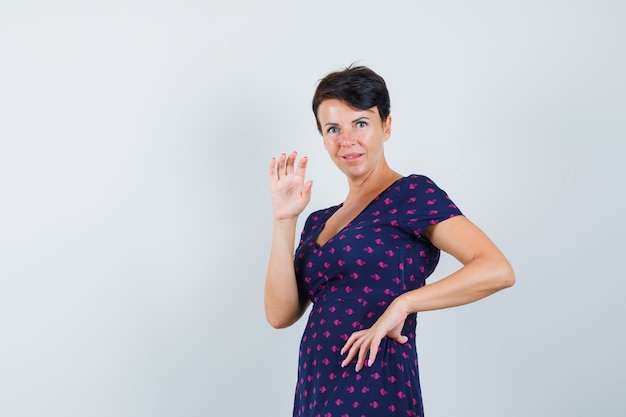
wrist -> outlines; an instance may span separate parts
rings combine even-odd
[[[392,306],[397,309],[403,313],[407,316],[413,313],[414,312],[411,306],[408,298],[407,293],[404,293],[399,296],[392,302]]]

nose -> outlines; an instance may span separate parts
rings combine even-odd
[[[354,135],[353,132],[349,131],[344,131],[341,136],[340,139],[340,143],[342,147],[349,147],[353,145],[355,141]]]

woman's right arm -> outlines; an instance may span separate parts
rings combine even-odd
[[[277,161],[272,157],[269,168],[270,187],[274,219],[272,241],[265,284],[264,302],[266,319],[274,328],[282,328],[290,326],[300,318],[308,305],[309,301],[299,290],[296,279],[293,258],[297,219],[310,200],[312,181],[304,181],[307,161],[306,157],[301,159],[296,171],[295,167],[296,151],[287,156],[283,153]]]

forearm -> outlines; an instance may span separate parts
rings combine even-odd
[[[396,299],[393,304],[409,313],[447,308],[467,304],[481,299],[505,288],[512,286],[515,278],[511,266],[502,255],[486,256],[479,257],[469,262],[459,270],[445,278],[423,287],[403,294]]]
[[[264,299],[266,319],[273,327],[278,328],[288,327],[301,317],[307,305],[306,301],[301,299],[296,280],[293,259],[295,239],[296,218],[287,220],[274,220],[272,242],[266,278]]]

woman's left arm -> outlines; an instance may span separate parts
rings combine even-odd
[[[374,362],[381,340],[385,337],[389,337],[400,343],[406,343],[407,338],[400,333],[407,315],[416,312],[433,310],[463,305],[476,301],[514,284],[515,280],[513,269],[505,257],[490,239],[476,226],[464,216],[457,216],[431,226],[423,234],[436,247],[452,255],[464,265],[459,270],[440,280],[403,294],[396,298],[372,327],[352,334],[342,349],[343,353],[348,353],[342,365],[347,365],[352,359],[357,358],[356,370],[361,370],[369,351],[368,363],[369,367]]]

